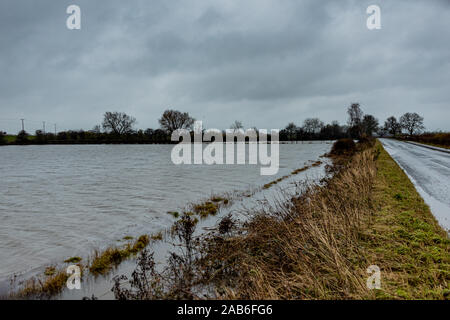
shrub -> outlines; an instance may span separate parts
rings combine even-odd
[[[450,133],[440,132],[436,132],[438,133],[426,133],[419,135],[408,137],[408,139],[414,141],[422,143],[426,143],[445,147],[450,147]]]
[[[375,140],[373,137],[363,136],[358,140],[358,145],[359,149],[364,150],[364,149],[373,147],[375,144]]]
[[[332,147],[331,154],[332,155],[350,155],[356,152],[356,145],[353,139],[346,138],[344,139],[340,139],[335,142]]]

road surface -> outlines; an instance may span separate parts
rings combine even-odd
[[[417,145],[390,139],[380,139],[385,149],[391,156],[407,174],[416,187],[417,190],[429,206],[432,212],[440,224],[448,231],[450,230],[450,154],[442,151],[434,150]]]

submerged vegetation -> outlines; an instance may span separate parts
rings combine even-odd
[[[207,202],[193,206],[193,210],[195,214],[199,215],[201,218],[205,218],[211,215],[216,215],[216,214],[218,210],[218,206],[215,204],[211,202],[207,201]]]
[[[49,298],[58,294],[62,292],[66,285],[67,280],[70,278],[65,269],[58,269],[52,266],[45,269],[43,276],[39,277],[34,277],[26,281],[21,285],[21,289],[17,292],[10,295],[10,298],[17,299],[27,299],[34,298],[38,299]],[[83,274],[84,267],[81,264],[77,264]]]
[[[294,175],[296,175],[311,168],[312,167],[316,167],[321,165],[322,163],[322,161],[317,161],[309,165],[292,171],[290,175],[286,175],[279,178],[264,185],[263,188],[264,189],[268,189],[273,186],[286,179]]]
[[[82,258],[77,256],[66,259],[64,263],[77,265],[80,269],[82,273],[86,268],[92,275],[104,275],[114,267],[124,260],[142,251],[150,242],[150,240],[157,241],[164,239],[162,233],[158,233],[151,236],[145,235],[140,236],[135,242],[128,243],[122,247],[110,247],[101,252],[96,251],[93,257],[88,265],[81,264]],[[55,266],[49,266],[44,271],[43,275],[34,277],[19,284],[19,290],[10,294],[10,298],[27,299],[33,298],[40,299],[48,299],[62,292],[66,286],[67,281],[70,275],[67,273],[65,268],[58,268]],[[130,240],[134,238],[127,236],[123,239]]]
[[[81,257],[75,256],[77,257],[72,257],[68,259],[67,259],[63,262],[68,263],[79,263],[82,259]]]
[[[89,267],[89,271],[94,274],[104,274],[108,271],[113,267],[119,264],[124,260],[132,255],[137,253],[143,249],[149,244],[150,240],[149,235],[142,235],[132,244],[128,243],[123,248],[113,247],[108,248],[100,253],[95,251],[94,257]]]
[[[207,298],[230,299],[443,299],[449,296],[448,285],[450,268],[449,241],[446,232],[441,229],[407,177],[377,142],[375,146],[373,140],[362,141],[357,144],[355,153],[333,158],[338,168],[334,170],[335,174],[322,186],[311,186],[302,194],[289,199],[275,208],[251,215],[250,220],[240,223],[230,215],[221,219],[216,229],[198,237],[193,236],[197,219],[185,213],[173,228],[174,236],[184,245],[182,252],[172,252],[166,268],[162,273],[156,270],[153,255],[146,249],[138,259],[138,266],[129,281],[126,277],[117,277],[113,291],[117,299],[194,299]],[[366,285],[367,267],[377,265],[381,270],[381,289],[369,290]]]
[[[200,203],[194,204],[191,205],[187,214],[190,215],[196,215],[203,219],[207,218],[207,217],[216,215],[219,211],[222,206],[226,206],[230,204],[230,199],[226,197],[222,196],[213,196],[207,200]],[[175,219],[179,217],[178,211],[176,216],[174,215]]]

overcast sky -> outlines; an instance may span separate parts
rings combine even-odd
[[[123,111],[137,118],[139,128],[158,128],[158,117],[169,107],[187,112],[210,128],[228,128],[234,120],[241,120],[245,127],[282,128],[292,121],[299,125],[308,117],[318,117],[327,122],[334,120],[346,123],[346,107],[353,102],[360,102],[364,112],[376,116],[382,123],[390,115],[399,116],[406,112],[417,112],[424,116],[427,130],[450,130],[450,0],[412,1],[375,0],[369,1],[267,0],[113,0],[103,1],[81,0],[0,0],[0,129],[16,133],[20,128],[20,118],[25,118],[26,129],[31,132],[41,126],[40,122],[57,123],[59,129],[90,129],[101,122],[104,111]],[[382,30],[368,30],[366,26],[366,7],[374,3],[381,7]],[[67,30],[66,25],[66,8],[74,3],[81,7],[81,30]]]

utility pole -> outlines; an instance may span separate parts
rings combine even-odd
[[[54,125],[55,137],[57,136],[57,124],[55,123]]]
[[[20,119],[22,123],[22,131],[24,131],[24,120],[26,119]]]
[[[43,134],[45,135],[46,134],[46,130],[45,125],[46,124],[44,120],[43,122]]]

